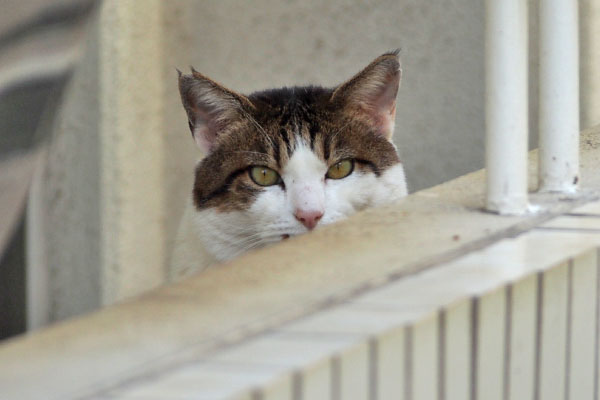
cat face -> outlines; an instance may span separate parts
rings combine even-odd
[[[183,103],[195,141],[206,156],[196,167],[193,194],[198,232],[207,250],[219,260],[227,260],[250,249],[300,234],[344,218],[360,210],[396,200],[406,195],[404,172],[391,138],[393,130],[396,94],[399,86],[400,72],[397,53],[387,53],[378,58],[347,82],[335,88],[307,87],[285,88],[254,93],[247,97],[233,92],[193,70],[191,75],[180,75],[179,84]]]

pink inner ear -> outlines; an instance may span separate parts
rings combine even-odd
[[[214,134],[212,136],[209,128],[205,125],[197,124],[193,131],[193,136],[196,144],[203,154],[207,154],[211,152],[216,138]]]
[[[380,130],[381,134],[387,139],[390,140],[393,134],[395,123],[395,115],[396,113],[395,100],[392,104],[391,108],[388,108],[388,110],[383,112],[379,120]]]
[[[401,74],[399,69],[395,69],[390,71],[381,71],[371,76],[367,76],[352,89],[349,95],[350,101],[356,105],[372,122],[377,131],[388,140],[392,138],[395,122],[396,97],[399,86],[400,78]]]
[[[194,108],[194,120],[191,124],[193,127],[192,133],[197,146],[205,154],[211,152],[216,141],[217,133],[215,124],[211,122],[214,119],[207,110],[202,109],[196,105]]]
[[[396,104],[395,100],[397,91],[397,86],[388,83],[379,95],[374,98],[367,112],[375,123],[378,131],[387,139],[391,139],[394,129],[395,122]]]

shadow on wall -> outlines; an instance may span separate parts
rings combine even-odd
[[[0,17],[0,241],[0,339],[22,332],[27,328],[27,288],[30,278],[26,271],[27,255],[30,243],[26,239],[26,223],[24,218],[28,192],[35,170],[42,167],[42,150],[51,132],[55,115],[61,104],[63,89],[73,69],[85,32],[85,28],[99,1],[93,0],[4,0]]]

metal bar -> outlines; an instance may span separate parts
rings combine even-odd
[[[486,158],[487,180],[487,210],[503,214],[523,214],[527,209],[527,141],[528,129],[527,76],[527,2],[520,0],[486,0]]]
[[[574,0],[542,0],[540,4],[540,81],[539,112],[540,182],[540,191],[572,192],[576,190],[579,180],[579,74],[578,23],[578,2]]]

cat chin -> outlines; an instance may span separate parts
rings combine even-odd
[[[252,206],[249,210],[241,211],[219,212],[213,209],[208,209],[200,211],[196,211],[192,217],[195,235],[198,240],[198,245],[202,246],[219,262],[228,261],[250,250],[266,246],[305,232],[304,227],[299,227],[297,221],[289,221],[267,222],[264,215],[260,216],[255,215],[261,210],[255,210]]]

